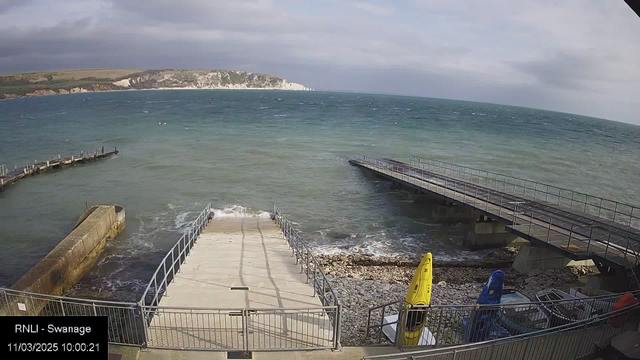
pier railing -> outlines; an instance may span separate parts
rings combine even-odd
[[[611,313],[613,309],[613,305],[624,293],[619,293],[593,297],[554,301],[543,301],[497,305],[447,305],[411,306],[401,301],[392,302],[369,308],[366,331],[372,343],[391,344],[400,349],[410,346],[420,346],[443,347],[483,341],[505,337],[510,337],[545,329],[554,328]],[[416,323],[423,323],[428,332],[422,332],[422,327],[418,330],[422,335],[422,340],[416,344],[405,344],[405,333],[412,330]],[[640,296],[640,291],[632,292],[635,297]]]
[[[4,165],[0,166],[0,192],[7,186],[13,184],[27,176],[38,174],[49,169],[60,168],[67,165],[73,165],[77,163],[83,163],[87,161],[91,161],[102,158],[106,158],[112,155],[116,155],[119,153],[116,147],[113,151],[105,151],[104,146],[99,150],[85,152],[81,151],[80,156],[72,155],[69,157],[62,158],[59,154],[51,159],[43,162],[38,162],[38,160],[34,160],[32,164],[28,162],[19,167],[15,166],[13,171],[9,171]]]
[[[274,206],[272,217],[281,228],[295,258],[296,264],[300,264],[300,272],[305,273],[323,307],[297,308],[241,308],[227,309],[212,307],[187,307],[161,306],[160,301],[163,295],[167,295],[168,286],[179,271],[200,233],[209,220],[211,207],[209,204],[200,214],[191,227],[166,255],[153,276],[141,300],[145,322],[146,346],[153,348],[211,350],[220,351],[252,351],[310,349],[338,349],[340,345],[340,305],[335,293],[320,266],[297,232],[278,208]]]
[[[185,261],[200,234],[210,220],[211,204],[209,203],[199,214],[197,218],[190,225],[187,230],[167,253],[160,263],[150,280],[141,298],[142,304],[146,306],[158,306],[162,296],[166,295],[168,286],[179,272],[181,267]]]
[[[583,253],[590,252],[605,260],[620,266],[636,265],[640,264],[640,240],[634,233],[613,227],[602,226],[593,222],[585,223],[586,219],[575,219],[551,210],[536,207],[514,195],[497,190],[492,187],[485,187],[477,183],[408,165],[388,160],[383,160],[360,155],[356,161],[372,166],[377,171],[451,199],[511,222],[510,226],[521,235],[526,235],[535,240],[544,242],[571,252],[574,248]]]
[[[145,327],[142,307],[136,303],[106,301],[63,297],[33,293],[4,288],[0,288],[0,316],[32,316],[36,315],[45,316],[108,316],[108,341],[113,344],[145,346]]]
[[[184,349],[223,351],[309,350],[314,349],[336,349],[337,338],[335,323],[338,310],[337,306],[329,306],[313,308],[212,308],[202,307],[144,306],[145,318],[154,318],[147,326],[148,347],[153,348]]]
[[[295,229],[291,223],[275,204],[272,217],[282,230],[285,238],[288,242],[294,256],[296,263],[300,265],[300,272],[305,273],[308,284],[310,281],[314,290],[314,295],[318,296],[323,306],[334,307],[336,311],[327,313],[333,322],[335,339],[334,341],[335,348],[339,348],[340,344],[340,332],[341,306],[335,292],[321,267],[311,251],[300,235],[299,231]]]
[[[272,216],[281,228],[301,269],[306,275],[323,306],[303,308],[245,308],[227,309],[211,307],[183,307],[161,306],[160,299],[167,294],[168,287],[184,264],[199,235],[211,218],[211,203],[192,222],[190,227],[167,253],[154,273],[139,302],[116,302],[53,296],[0,288],[0,316],[40,315],[59,316],[88,316],[103,315],[109,318],[109,342],[113,344],[132,345],[152,348],[230,351],[307,350],[316,349],[338,349],[340,345],[340,305],[335,293],[317,261],[283,214],[276,207]]]
[[[640,208],[636,206],[544,183],[520,178],[512,176],[455,164],[442,161],[411,156],[410,164],[419,168],[470,181],[505,192],[557,205],[602,219],[611,221],[622,225],[640,229]]]
[[[364,360],[410,360],[427,359],[450,360],[464,359],[485,360],[507,360],[516,359],[531,360],[535,359],[568,360],[583,359],[587,356],[594,359],[599,351],[608,344],[611,338],[627,331],[636,331],[640,322],[640,302],[628,307],[575,322],[569,323],[556,327],[510,337],[483,341],[437,349],[411,351],[385,355],[365,356]]]

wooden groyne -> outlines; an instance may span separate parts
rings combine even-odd
[[[2,191],[9,185],[16,183],[17,181],[26,177],[35,175],[48,170],[61,168],[65,166],[88,162],[106,158],[112,155],[118,154],[120,152],[115,147],[113,151],[105,151],[104,146],[100,149],[97,149],[93,152],[81,152],[80,155],[73,155],[64,158],[59,155],[56,158],[42,162],[35,160],[33,165],[28,165],[20,167],[15,166],[13,171],[9,171],[4,165],[0,166],[0,191]]]

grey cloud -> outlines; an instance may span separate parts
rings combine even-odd
[[[610,84],[622,85],[634,83],[639,80],[638,72],[629,72],[624,68],[627,64],[625,60],[614,54],[597,54],[595,50],[589,49],[589,51],[575,51],[571,52],[567,50],[557,52],[544,58],[526,62],[506,62],[516,69],[532,76],[542,85],[561,89],[600,92],[610,91],[603,85]]]
[[[25,5],[31,0],[0,0],[0,14],[6,12],[12,8],[13,8],[20,6]]]
[[[585,77],[591,76],[597,70],[597,64],[589,58],[576,55],[564,52],[559,52],[553,56],[538,60],[527,62],[511,62],[512,66],[517,69],[536,78],[541,84],[568,89],[583,89]]]
[[[466,27],[456,37],[440,32],[436,20],[424,28],[412,28],[383,17],[371,18],[339,1],[323,2],[335,7],[323,16],[315,16],[311,11],[296,13],[293,9],[304,4],[296,0],[275,1],[261,0],[221,1],[201,0],[111,0],[111,6],[81,18],[62,19],[54,26],[4,28],[0,24],[0,73],[69,68],[106,67],[150,68],[227,68],[272,73],[314,88],[393,93],[493,102],[602,115],[613,113],[601,105],[606,92],[609,102],[624,87],[633,88],[640,73],[635,65],[636,48],[630,47],[623,52],[613,51],[626,44],[624,38],[600,52],[585,49],[576,44],[575,49],[538,43],[532,53],[517,49],[499,47],[502,34],[489,32],[480,37]],[[520,12],[532,16],[525,27],[509,29],[508,44],[523,44],[533,36],[526,31],[537,24],[543,28],[554,26],[542,22],[529,11]],[[454,31],[456,27],[456,16],[447,17],[446,31]],[[634,108],[634,99],[624,98],[618,109]],[[493,19],[492,14],[482,14],[481,28]],[[0,0],[0,11],[18,3]],[[461,24],[473,23],[474,17],[462,16]],[[424,10],[419,21],[428,21],[427,16],[434,12]],[[394,3],[396,16],[407,10]],[[451,5],[455,11],[464,13],[464,8]],[[591,100],[589,104],[580,104],[587,98]],[[448,3],[442,2],[441,7],[448,9]],[[495,17],[505,19],[507,13]],[[516,20],[508,26],[517,26]]]

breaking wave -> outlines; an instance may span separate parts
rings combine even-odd
[[[221,209],[211,209],[214,214],[214,218],[223,218],[252,217],[269,218],[271,213],[265,211],[252,209],[248,208],[238,205],[229,205]]]

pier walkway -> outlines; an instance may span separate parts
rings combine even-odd
[[[640,263],[640,208],[535,182],[447,163],[412,157],[410,164],[388,159],[378,159],[362,156],[349,161],[353,165],[367,169],[419,192],[429,194],[473,209],[480,214],[501,222],[513,233],[536,244],[546,246],[574,260],[592,259],[603,270],[625,269],[635,267]],[[608,203],[616,205],[607,207]]]
[[[189,234],[179,242],[179,249],[171,250],[159,268],[160,281],[153,280],[143,298],[149,298],[153,294],[148,311],[147,345],[153,348],[246,351],[285,349],[336,349],[338,338],[334,329],[338,315],[337,299],[330,292],[330,286],[319,268],[306,248],[293,241],[294,232],[288,223],[281,229],[274,219],[284,224],[283,215],[279,214],[273,219],[253,216],[213,218],[204,225],[200,234]]]
[[[26,177],[35,175],[48,170],[61,168],[64,166],[107,158],[112,155],[116,155],[120,152],[115,147],[113,151],[105,151],[104,147],[99,150],[96,149],[94,152],[81,153],[80,155],[72,155],[68,157],[63,157],[59,155],[56,158],[42,162],[34,161],[34,164],[18,167],[16,166],[11,172],[5,165],[0,166],[0,191],[2,191],[9,185],[13,184]]]

